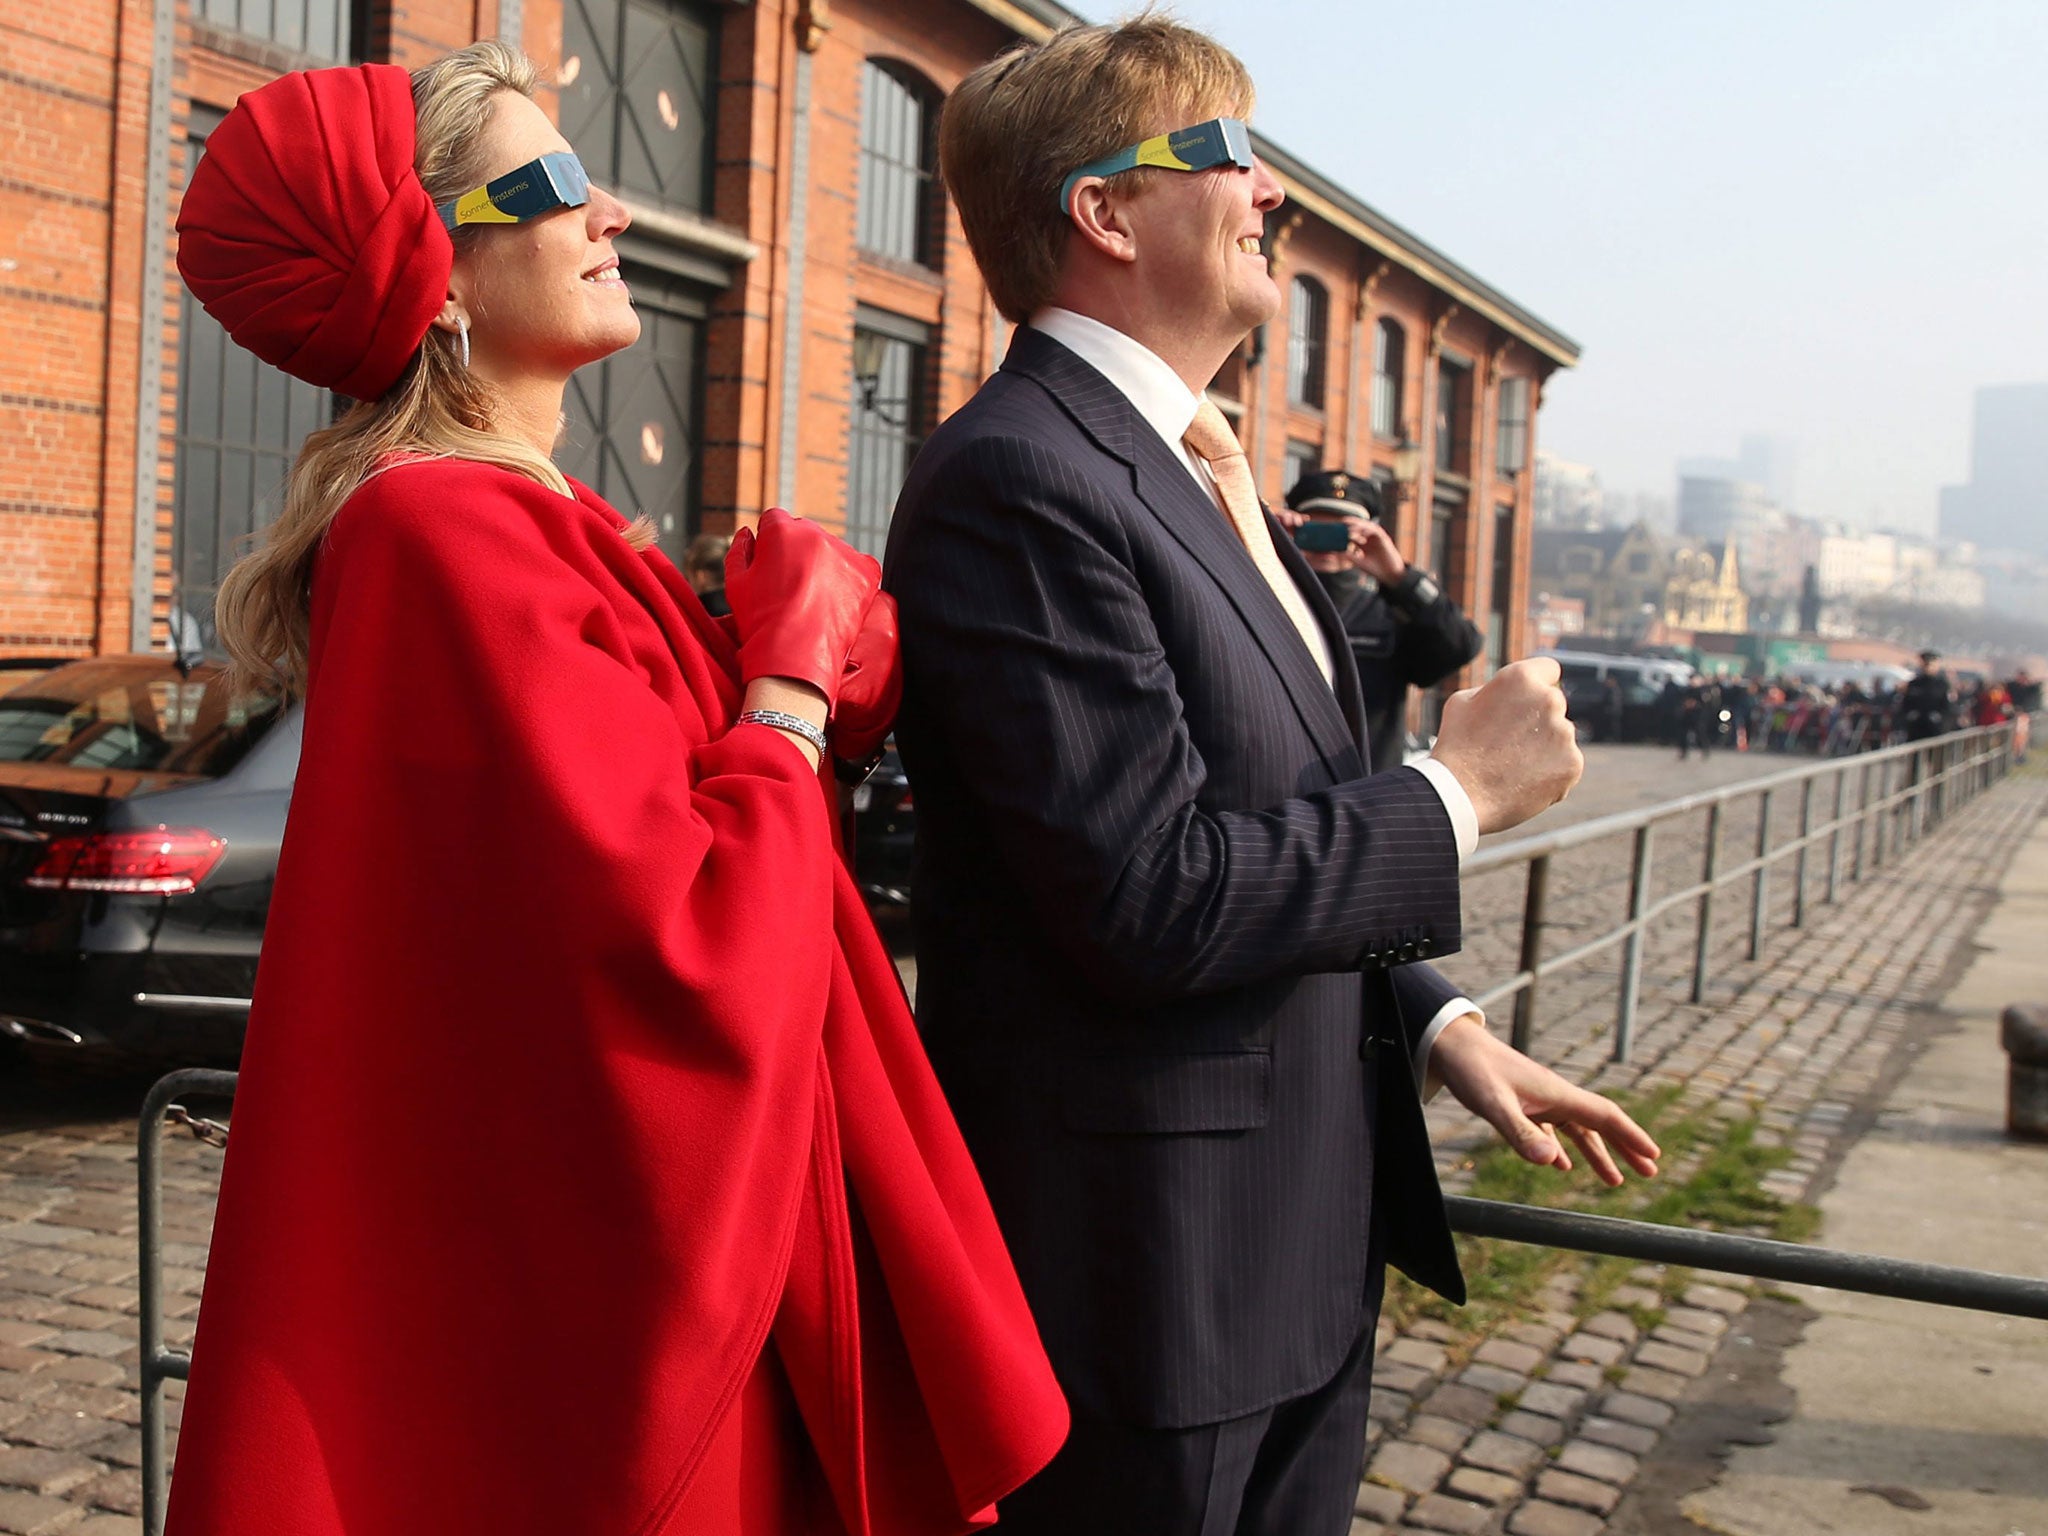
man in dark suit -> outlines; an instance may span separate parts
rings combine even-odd
[[[1522,664],[1447,706],[1436,762],[1370,778],[1357,673],[1326,597],[1257,501],[1240,448],[1201,389],[1247,332],[1279,307],[1257,240],[1281,193],[1228,115],[1250,103],[1243,66],[1210,40],[1156,16],[1114,28],[1076,28],[975,71],[948,102],[941,139],[947,181],[996,303],[1020,324],[1002,369],[921,451],[895,515],[886,578],[900,604],[906,693],[898,740],[917,795],[920,829],[913,908],[925,1042],[984,1179],[1075,1418],[1069,1443],[1045,1474],[1003,1504],[1005,1536],[1339,1536],[1357,1485],[1383,1256],[1452,1296],[1462,1292],[1419,1108],[1420,1063],[1540,1163],[1571,1166],[1554,1126],[1618,1183],[1609,1143],[1641,1172],[1654,1170],[1655,1147],[1623,1113],[1502,1045],[1423,959],[1458,947],[1460,849],[1555,802],[1581,770],[1550,663]]]
[[[1485,638],[1431,573],[1405,560],[1384,524],[1379,490],[1369,478],[1341,470],[1319,470],[1303,475],[1287,493],[1287,508],[1302,519],[1347,530],[1349,546],[1341,551],[1304,550],[1304,556],[1335,608],[1358,670],[1372,766],[1376,773],[1403,765],[1409,689],[1434,687],[1479,657]]]

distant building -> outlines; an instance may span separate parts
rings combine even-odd
[[[1788,509],[1797,506],[1797,445],[1793,440],[1772,434],[1753,433],[1742,435],[1738,460],[1741,479],[1760,486],[1777,505]]]
[[[1664,540],[1643,523],[1626,528],[1585,531],[1537,529],[1532,540],[1531,586],[1553,598],[1583,603],[1585,632],[1610,635],[1639,629],[1663,616],[1671,560]]]
[[[1529,631],[1526,640],[1526,649],[1531,652],[1564,646],[1585,632],[1585,606],[1582,600],[1539,591],[1532,600],[1528,612]]]
[[[1537,528],[1591,530],[1606,526],[1605,496],[1598,473],[1592,467],[1567,461],[1543,449],[1535,453],[1534,523]]]
[[[1782,570],[1780,544],[1787,538],[1790,518],[1759,485],[1744,479],[1700,473],[1684,473],[1679,483],[1678,534],[1707,543],[1732,545],[1737,550],[1739,566],[1749,572],[1752,591],[1797,591],[1801,570]]]
[[[1740,633],[1748,628],[1750,603],[1741,586],[1739,555],[1732,544],[1722,543],[1681,547],[1671,553],[1662,614],[1667,625],[1699,632]]]
[[[1943,541],[1967,540],[1989,548],[2048,555],[2048,382],[1980,388],[1975,395],[1970,482],[1941,490],[1939,526]]]
[[[1966,565],[1944,563],[1914,570],[1908,574],[1901,594],[1906,600],[1919,605],[1974,610],[1983,610],[1987,603],[1987,582],[1982,573]]]
[[[1890,534],[1852,532],[1837,525],[1821,533],[1817,563],[1821,596],[1828,601],[1869,597],[1886,593],[1898,582],[1899,570],[1897,539]]]

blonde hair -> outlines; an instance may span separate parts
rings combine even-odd
[[[357,402],[332,426],[308,435],[290,474],[282,513],[222,581],[216,601],[216,630],[231,659],[230,683],[237,691],[265,688],[296,694],[304,685],[308,659],[311,579],[315,557],[336,513],[362,484],[397,455],[461,458],[521,474],[567,497],[574,494],[559,467],[530,442],[497,429],[498,393],[461,363],[458,339],[434,327],[393,386],[380,398]],[[521,51],[498,40],[484,40],[455,51],[413,74],[412,91],[417,117],[415,167],[429,196],[437,202],[458,196],[486,179],[485,138],[498,95],[509,92],[531,97],[538,82],[538,68]],[[652,542],[653,528],[643,517],[627,534],[636,548]],[[453,234],[458,256],[477,240],[479,228],[467,225]]]
[[[940,171],[960,214],[963,229],[994,302],[1005,317],[1018,324],[1051,301],[1057,287],[1071,224],[1059,204],[1059,188],[1073,170],[1142,140],[1218,114],[1249,117],[1254,99],[1252,80],[1241,62],[1213,38],[1150,11],[1114,26],[1069,26],[1040,44],[1022,44],[975,70],[956,87],[943,108],[940,131]],[[1157,171],[1139,168],[1118,175],[1135,192]]]

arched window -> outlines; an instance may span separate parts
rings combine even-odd
[[[1328,295],[1323,285],[1311,277],[1297,276],[1291,286],[1288,367],[1288,398],[1290,403],[1320,410],[1325,403],[1325,363],[1327,344]]]
[[[1371,402],[1371,430],[1377,438],[1397,442],[1402,436],[1402,384],[1405,367],[1405,337],[1402,327],[1389,317],[1377,321],[1374,334],[1373,379]]]
[[[857,245],[866,254],[937,268],[936,122],[939,92],[904,64],[871,58],[863,64],[860,176],[857,218]]]

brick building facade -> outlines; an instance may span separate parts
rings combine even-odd
[[[178,286],[169,256],[179,191],[208,131],[239,94],[289,67],[364,58],[415,66],[478,35],[516,36],[554,84],[542,97],[595,176],[620,191],[636,218],[618,244],[645,326],[640,344],[572,380],[562,463],[624,509],[652,514],[669,549],[770,504],[792,505],[879,551],[894,494],[917,443],[997,365],[1007,340],[934,173],[937,109],[954,81],[1018,36],[1041,36],[1070,16],[1047,0],[143,0],[0,1],[0,137],[10,148],[0,185],[0,483],[0,654],[76,655],[203,639],[214,587],[242,538],[271,514],[291,453],[337,404],[236,349]],[[1517,654],[1527,595],[1535,416],[1546,376],[1577,359],[1575,344],[1288,154],[1259,145],[1289,193],[1266,242],[1289,303],[1215,381],[1272,500],[1304,466],[1339,465],[1384,479],[1403,550],[1433,566],[1488,632],[1491,661]]]

